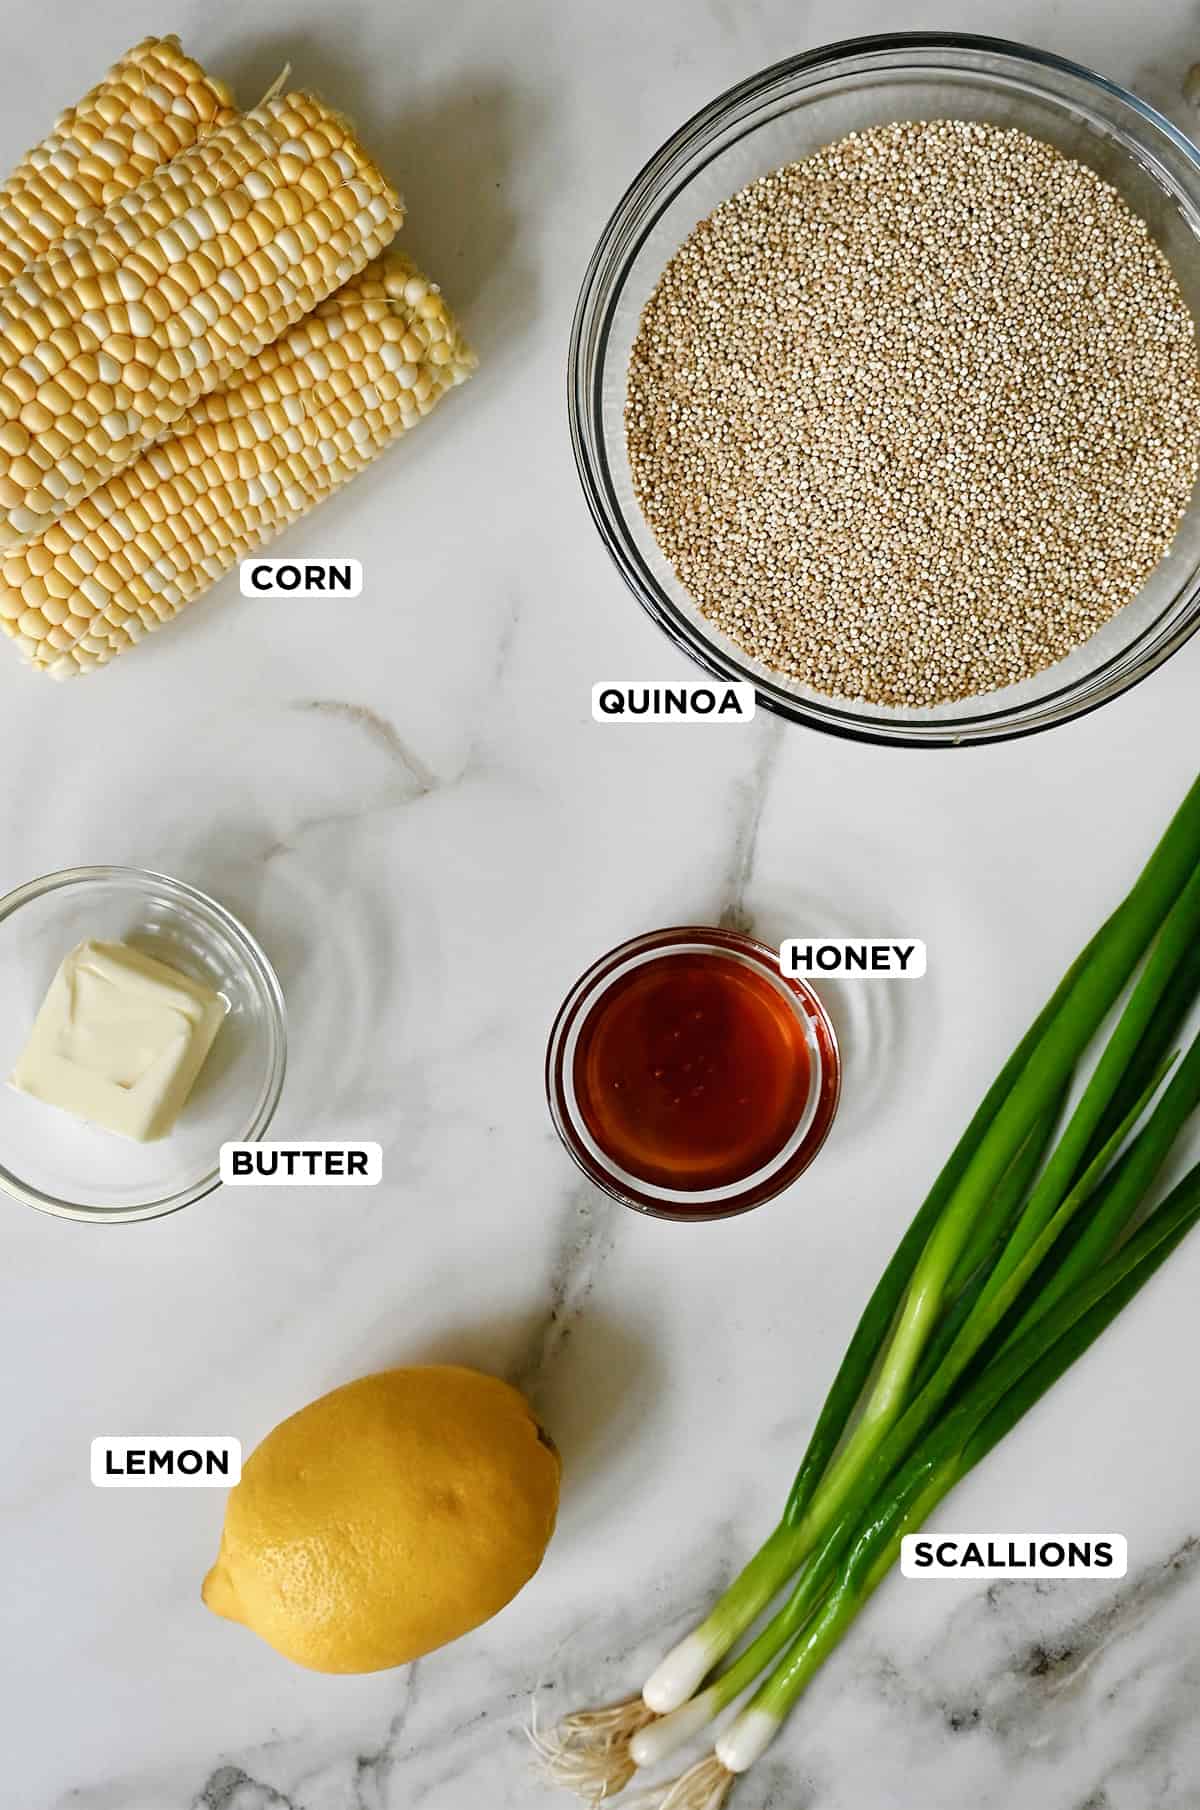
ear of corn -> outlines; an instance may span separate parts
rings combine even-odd
[[[21,310],[0,293],[0,545],[9,547],[0,578],[0,625],[36,668],[64,678],[99,666],[177,613],[238,562],[354,475],[473,370],[475,361],[438,293],[406,258],[391,254],[362,270],[361,264],[392,237],[403,211],[339,120],[305,95],[288,96],[239,121],[228,93],[166,37],[136,45],[23,162],[0,192],[0,270]],[[127,438],[142,447],[117,471],[121,443],[98,449],[99,405],[126,416]],[[44,327],[48,335],[21,359],[44,359],[46,373],[4,357],[10,314],[19,339]],[[16,282],[29,262],[56,274],[57,291],[36,302]],[[345,221],[309,214],[353,182],[358,209]],[[315,270],[309,260],[328,251],[354,276],[329,296],[326,256]],[[207,235],[189,211],[216,198],[229,212]],[[181,415],[179,381],[198,371],[210,374]],[[60,397],[40,390],[56,381],[74,406],[65,420],[45,420]],[[46,476],[15,503],[12,488],[33,474],[15,463],[25,457]],[[133,331],[140,301],[158,329],[144,348]],[[212,331],[209,358],[180,329],[201,332],[184,301]],[[237,298],[224,272],[244,280],[243,260],[263,282]],[[46,496],[53,506],[51,524],[29,534],[29,516]],[[143,442],[162,429],[154,401],[174,412],[172,429],[150,448]],[[125,356],[151,373],[127,383]],[[6,392],[15,368],[17,414]],[[226,128],[246,127],[252,146]],[[198,196],[183,188],[190,168]],[[210,294],[218,320],[205,319]],[[29,397],[21,373],[38,383]]]
[[[28,152],[0,190],[0,281],[8,282],[76,229],[93,223],[99,211],[137,186],[159,166],[231,120],[236,113],[230,91],[184,54],[177,37],[147,38],[127,52],[77,105],[61,114],[50,137]]]
[[[0,546],[12,547],[41,534],[179,419],[200,397],[221,386],[268,344],[375,258],[399,227],[403,208],[341,119],[310,95],[292,93],[238,118],[160,168],[0,291]]]
[[[237,563],[365,467],[376,455],[432,409],[446,390],[466,378],[476,363],[439,294],[407,258],[391,252],[323,304],[312,315],[259,354],[224,391],[196,403],[170,439],[144,453],[40,537],[4,560],[0,590],[0,623],[30,662],[62,678],[102,664],[177,613]]]

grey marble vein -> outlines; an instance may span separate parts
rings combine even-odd
[[[408,776],[412,786],[411,796],[422,797],[433,791],[439,782],[433,773],[406,743],[393,723],[379,712],[361,703],[329,698],[310,698],[296,701],[292,708],[299,712],[340,719],[359,728],[390,756]]]
[[[740,784],[737,804],[732,814],[732,834],[721,888],[718,921],[722,928],[746,934],[754,934],[754,919],[747,906],[748,891],[753,877],[759,834],[771,781],[781,748],[784,725],[778,718],[763,715],[755,719],[758,743],[751,771]]]
[[[193,1801],[191,1810],[302,1810],[295,1800],[271,1786],[254,1779],[237,1765],[221,1765],[206,1781]]]
[[[404,1670],[401,1704],[391,1717],[386,1731],[378,1747],[369,1752],[361,1752],[354,1757],[352,1810],[384,1810],[389,1800],[391,1782],[410,1723],[419,1703],[422,1662],[417,1660]]]
[[[584,1180],[569,1194],[558,1217],[548,1279],[542,1288],[546,1306],[512,1372],[511,1381],[536,1404],[556,1364],[560,1362],[591,1300],[601,1272],[615,1245],[621,1209]]]

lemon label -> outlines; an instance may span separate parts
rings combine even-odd
[[[240,1481],[242,1465],[241,1440],[231,1436],[173,1435],[96,1436],[91,1443],[91,1482],[100,1488],[229,1487]]]

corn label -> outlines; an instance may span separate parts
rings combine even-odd
[[[244,597],[286,597],[296,600],[336,597],[357,598],[363,588],[363,569],[360,560],[319,559],[300,562],[278,557],[255,557],[241,560],[239,570],[240,591]]]

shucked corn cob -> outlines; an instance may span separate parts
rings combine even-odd
[[[375,455],[432,409],[447,389],[465,379],[475,363],[440,295],[406,258],[393,252],[355,279],[252,361],[226,389],[195,405],[170,439],[146,452],[35,541],[5,559],[0,590],[0,623],[30,661],[62,678],[99,665],[174,615],[238,562],[365,467]]]
[[[268,343],[364,267],[390,240],[403,218],[400,204],[340,118],[311,96],[293,93],[239,117],[160,168],[0,291],[0,548],[38,536],[166,429],[203,395],[224,384]]]
[[[92,224],[98,211],[135,187],[161,165],[234,117],[235,109],[230,91],[183,54],[177,37],[147,38],[127,52],[78,104],[61,114],[50,136],[26,155],[0,190],[0,281],[8,282],[77,227]]]
[[[113,480],[81,507],[9,560],[0,592],[0,622],[36,663],[62,677],[97,666],[183,607],[225,570],[359,470],[386,444],[432,408],[447,387],[462,380],[475,365],[441,302],[406,259],[390,257],[334,297],[310,323],[314,350],[325,343],[334,377],[333,400],[345,401],[344,383],[354,370],[338,344],[362,325],[366,357],[348,408],[331,413],[328,397],[309,393],[304,381],[304,346],[290,341],[234,378],[227,401],[215,392],[180,421],[178,443],[170,440]],[[225,103],[226,92],[183,57],[175,40],[148,41],[132,50],[87,100],[60,121],[59,129],[102,105],[110,139],[130,141],[151,108],[169,99],[162,81],[131,102],[144,61],[159,59]],[[188,127],[186,101],[157,120],[159,158],[173,154]],[[298,395],[306,404],[302,429],[284,427],[277,406],[255,407],[272,393],[273,383],[293,416]],[[157,529],[153,565],[144,565],[138,530]],[[9,182],[11,191],[20,188],[31,163],[47,161],[48,140]],[[224,460],[213,469],[212,442],[199,429],[216,430]],[[136,150],[151,164],[155,140],[142,136]],[[97,199],[109,200],[134,178],[114,169],[123,182]],[[374,386],[371,354],[378,349],[384,368]],[[241,477],[234,489],[229,455],[236,448]],[[90,566],[87,592],[70,581]],[[48,240],[56,219],[47,213],[39,223]],[[275,446],[264,440],[264,421],[273,419]],[[385,339],[376,349],[372,328],[380,320]],[[60,237],[77,222],[60,219]],[[0,260],[7,243],[0,218]],[[245,456],[253,445],[257,474]],[[178,524],[167,513],[183,505]]]

